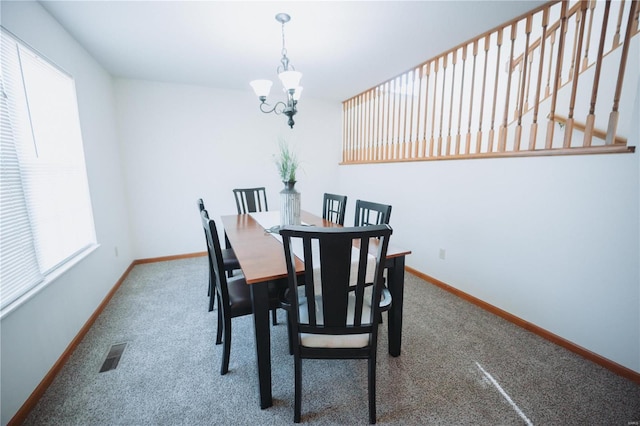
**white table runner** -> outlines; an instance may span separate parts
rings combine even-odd
[[[279,211],[260,212],[250,213],[253,219],[257,221],[262,227],[281,243],[283,242],[282,238],[277,229],[280,222],[280,216]],[[357,269],[360,250],[354,247],[352,250],[352,261],[351,280],[354,284],[357,279]],[[295,256],[304,261],[304,251],[301,239],[295,237],[291,242],[292,249]],[[375,274],[375,257],[369,253],[367,263],[366,282],[372,282]],[[313,260],[314,265],[319,265],[319,248],[316,240],[312,246]],[[315,282],[318,283],[320,282],[319,270],[315,275]],[[309,225],[303,222],[302,225]]]

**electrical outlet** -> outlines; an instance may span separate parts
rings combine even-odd
[[[446,250],[442,248],[440,248],[439,251],[439,257],[441,260],[445,260],[446,256]]]
[[[119,253],[118,251],[118,247],[116,246],[114,247],[115,257],[118,257]]]

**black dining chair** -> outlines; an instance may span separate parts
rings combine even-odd
[[[389,224],[392,206],[391,205],[361,200],[356,200],[354,226],[368,226],[384,224]],[[379,320],[380,324],[382,321],[382,315],[380,315]]]
[[[218,303],[218,322],[216,338],[216,344],[223,343],[223,353],[220,374],[224,375],[228,372],[231,344],[232,318],[252,314],[252,305],[250,289],[244,277],[239,275],[227,279],[224,268],[222,252],[215,222],[209,218],[207,211],[203,210],[200,215],[207,240],[210,275],[213,280]],[[270,309],[274,310],[280,306],[280,294],[275,283],[269,283]]]
[[[268,211],[268,207],[265,187],[257,187],[255,188],[239,188],[233,189],[238,214],[244,214],[258,212]],[[276,311],[272,311],[272,321],[273,325],[278,325]]]
[[[344,225],[344,221],[346,208],[347,196],[340,195],[328,193],[324,193],[323,202],[323,212],[322,217],[327,220],[340,225]]]
[[[293,343],[295,385],[294,422],[300,422],[301,414],[302,359],[368,359],[369,423],[376,423],[376,356],[380,313],[391,308],[391,294],[384,288],[382,275],[389,239],[393,230],[387,225],[365,227],[331,228],[300,226],[286,226],[279,231],[283,241],[288,274],[288,289],[282,304],[288,311],[288,319],[290,326],[290,339]],[[303,246],[304,268],[303,284],[297,273],[295,266],[296,255],[292,248]],[[376,244],[375,255],[369,254],[370,244]],[[360,250],[353,250],[354,243],[359,244]]]
[[[228,276],[232,276],[233,271],[240,269],[239,262],[232,248],[221,249],[221,253],[223,261],[223,269],[227,272]],[[209,311],[213,310],[215,302],[215,291],[213,281],[210,274],[209,280],[209,284],[208,295],[210,298],[209,307]],[[206,211],[202,198],[199,198],[197,202],[198,206],[200,212]],[[207,245],[207,251],[209,251],[208,243]],[[205,244],[206,242],[206,231],[205,234]],[[208,219],[208,212],[207,217]]]
[[[266,192],[264,187],[258,187],[256,188],[239,188],[233,189],[238,214],[244,214],[256,212],[268,211]]]
[[[390,205],[360,200],[356,200],[354,226],[364,226],[385,224],[389,224],[392,206]]]

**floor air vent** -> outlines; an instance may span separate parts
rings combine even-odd
[[[116,344],[111,347],[103,364],[100,370],[100,373],[112,370],[114,370],[117,366],[124,351],[127,344],[125,342],[120,344]]]

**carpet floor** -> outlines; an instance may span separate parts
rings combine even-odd
[[[223,346],[215,344],[217,312],[208,312],[206,257],[136,265],[28,417],[25,425],[276,425],[293,423],[293,358],[289,355],[284,311],[278,310],[279,325],[271,326],[273,407],[263,410],[259,408],[252,316],[233,319],[230,371],[225,377],[219,374]],[[402,352],[401,357],[389,357],[386,323],[381,326],[377,367],[377,419],[379,424],[400,425],[640,425],[640,386],[606,369],[483,310],[412,275],[406,273]],[[303,360],[302,423],[318,425],[367,424],[367,361]],[[98,372],[112,344],[127,343],[116,370]]]

